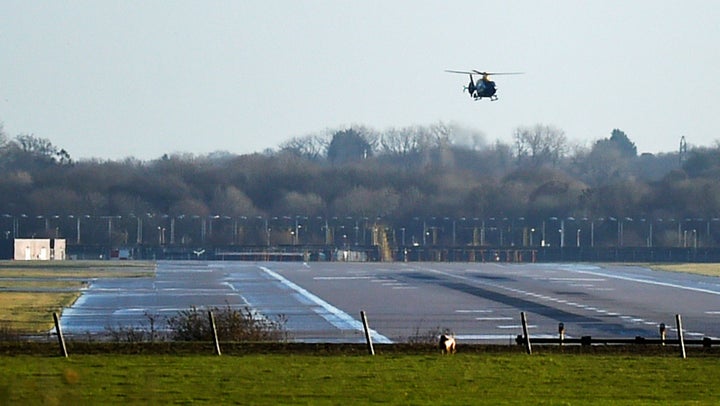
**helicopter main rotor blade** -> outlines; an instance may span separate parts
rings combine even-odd
[[[524,72],[483,72],[475,70],[473,70],[473,73],[486,76],[495,75],[513,75],[524,74]]]
[[[476,74],[479,72],[475,71],[465,71],[449,70],[445,70],[445,72],[453,73],[464,74]]]

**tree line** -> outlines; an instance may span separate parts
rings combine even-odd
[[[174,154],[147,161],[128,158],[121,160],[73,160],[68,152],[37,136],[24,134],[11,139],[0,129],[0,230],[7,236],[58,236],[81,242],[80,235],[109,241],[114,244],[151,242],[169,244],[212,242],[212,236],[224,235],[223,244],[257,244],[297,242],[303,226],[305,241],[327,242],[333,219],[347,240],[368,231],[371,223],[392,229],[397,243],[400,239],[399,230],[424,223],[416,242],[430,235],[427,228],[445,221],[441,231],[445,243],[458,243],[457,222],[493,220],[536,228],[552,219],[617,220],[605,233],[613,233],[620,219],[636,220],[623,237],[625,245],[646,245],[647,231],[641,231],[638,221],[674,221],[683,228],[705,233],[705,244],[716,243],[716,234],[710,229],[720,214],[720,146],[690,148],[686,153],[639,154],[631,138],[619,128],[585,146],[572,144],[561,129],[541,124],[515,129],[512,143],[488,142],[482,134],[452,125],[440,124],[377,131],[359,125],[290,139],[270,151],[241,155],[219,152],[206,155]],[[660,244],[680,244],[678,227],[668,227],[652,236]],[[184,225],[198,231],[179,230]]]

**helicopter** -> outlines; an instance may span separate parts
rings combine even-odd
[[[446,72],[464,74],[468,74],[470,77],[470,81],[468,85],[463,88],[463,90],[467,90],[471,97],[476,101],[484,98],[488,98],[492,101],[498,100],[496,93],[497,89],[495,82],[489,79],[489,75],[509,75],[522,74],[522,72],[487,72],[475,70],[469,71],[446,70]],[[473,75],[481,75],[482,77],[475,81]]]

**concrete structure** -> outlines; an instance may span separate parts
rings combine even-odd
[[[14,239],[14,260],[64,260],[66,253],[66,243],[65,239]]]

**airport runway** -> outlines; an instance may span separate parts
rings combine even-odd
[[[463,263],[412,263],[264,262],[260,263],[168,261],[158,263],[156,278],[104,280],[95,281],[75,305],[62,314],[63,331],[76,334],[101,333],[107,327],[147,325],[146,313],[167,317],[193,306],[203,307],[248,306],[270,318],[282,313],[288,318],[287,327],[294,340],[326,342],[364,342],[359,312],[365,310],[376,342],[401,342],[437,329],[448,329],[464,342],[510,343],[521,333],[520,311],[527,313],[531,337],[557,337],[558,322],[564,323],[567,338],[586,336],[609,338],[657,337],[659,323],[667,324],[669,338],[675,338],[675,314],[682,314],[686,338],[720,337],[720,278],[648,270],[644,268],[614,265]]]

